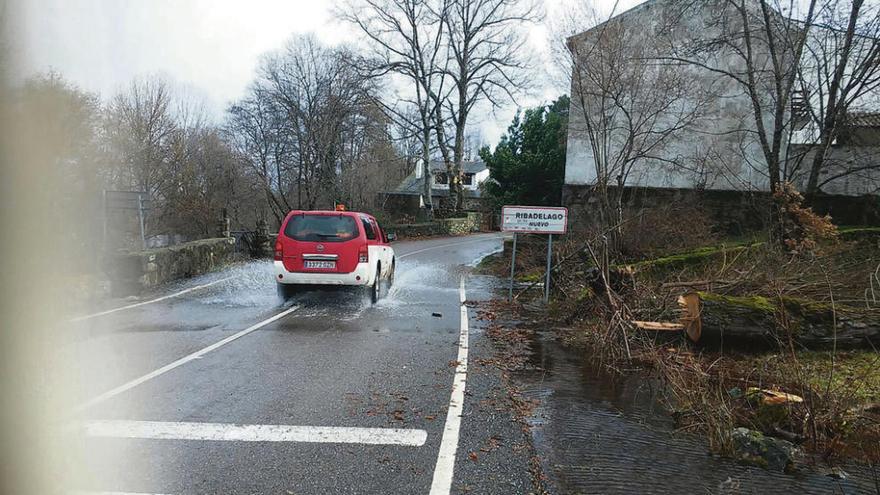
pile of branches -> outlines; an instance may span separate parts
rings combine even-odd
[[[863,380],[855,375],[832,387],[836,359],[844,359],[843,347],[875,349],[880,328],[880,229],[842,231],[838,238],[817,242],[805,250],[760,239],[696,249],[650,259],[615,261],[603,236],[594,236],[587,241],[567,240],[555,244],[553,272],[554,297],[549,313],[558,322],[583,329],[580,340],[591,348],[591,354],[613,369],[632,362],[655,370],[669,386],[669,403],[682,427],[706,431],[713,451],[729,452],[730,430],[740,424],[802,444],[827,460],[836,456],[860,458],[880,463],[880,449],[865,447],[880,438],[880,405],[864,402]],[[739,321],[743,329],[752,329],[762,345],[737,347],[732,339],[723,347],[712,347],[708,339],[695,346],[688,342],[683,324],[681,332],[647,331],[633,323],[648,320],[679,324],[686,309],[681,304],[683,294],[698,297],[704,332],[724,323],[726,336],[737,331],[730,323]],[[786,407],[783,415],[768,417],[760,404],[743,396],[745,390],[769,391],[803,400]],[[819,376],[799,361],[807,348],[822,349],[829,376]],[[776,356],[774,366],[765,369],[757,368],[752,356]],[[851,339],[850,329],[859,332],[859,339]],[[525,289],[517,295],[527,298]],[[542,254],[533,254],[542,263]]]

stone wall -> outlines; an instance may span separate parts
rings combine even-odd
[[[385,193],[378,201],[381,205],[381,209],[389,218],[398,219],[402,217],[419,218],[423,213],[420,207],[420,196],[416,195],[410,195],[389,193]],[[491,211],[492,204],[489,198],[481,197],[465,197],[462,206],[462,210],[470,212],[486,212]],[[433,195],[432,200],[435,211],[450,210],[452,206],[452,199],[447,195]]]
[[[446,224],[446,229],[449,235],[462,235],[479,231],[482,223],[482,214],[475,212],[468,212],[466,217],[445,219],[439,222]]]
[[[221,267],[233,260],[235,240],[231,237],[199,240],[165,248],[151,249],[144,251],[114,254],[109,257],[108,275],[111,281],[114,293],[118,295],[135,294],[145,289],[151,288],[170,281],[194,276],[206,273]]]
[[[763,229],[770,223],[770,193],[662,188],[627,188],[624,192],[624,202],[628,210],[635,211],[670,205],[697,207],[708,215],[719,231],[726,234],[737,235]],[[823,195],[813,198],[812,207],[818,214],[829,214],[836,225],[880,225],[880,197],[867,195],[863,196]],[[564,185],[562,199],[563,205],[569,208],[569,226],[572,231],[585,230],[594,222],[597,208],[589,186]]]
[[[483,214],[475,212],[468,212],[466,217],[442,219],[431,222],[411,224],[390,225],[386,231],[395,233],[399,238],[412,238],[447,235],[462,235],[475,232],[479,232],[483,223]]]

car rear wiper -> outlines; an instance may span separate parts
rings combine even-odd
[[[315,235],[322,238],[338,238],[340,237],[336,234],[325,234],[319,233]]]

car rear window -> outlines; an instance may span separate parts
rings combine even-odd
[[[350,240],[360,236],[355,219],[349,216],[323,215],[297,215],[290,219],[284,231],[285,235],[299,241],[322,242],[341,242]]]

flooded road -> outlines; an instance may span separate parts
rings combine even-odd
[[[500,249],[501,237],[495,233],[470,236],[394,243],[398,275],[389,293],[374,306],[357,290],[307,290],[283,302],[277,295],[271,261],[254,261],[163,288],[137,299],[110,301],[71,322],[67,341],[51,359],[70,376],[70,423],[64,438],[76,470],[75,491],[102,493],[239,493],[243,494],[420,493],[439,495],[472,492],[494,494],[529,493],[528,451],[513,448],[528,442],[511,414],[487,405],[504,399],[499,373],[490,370],[468,373],[468,351],[480,358],[491,349],[476,336],[468,346],[470,313],[465,301],[486,294],[483,284],[471,279],[470,269],[483,257]]]
[[[788,475],[740,465],[730,460],[708,455],[706,443],[701,437],[676,431],[674,422],[661,404],[662,392],[657,383],[647,376],[639,374],[618,375],[599,369],[583,353],[568,348],[539,331],[533,343],[530,361],[538,370],[518,372],[512,377],[524,396],[540,401],[528,420],[537,454],[541,459],[544,472],[549,476],[552,493],[600,493],[604,494],[657,493],[752,494],[783,493],[840,494],[877,493],[873,478],[867,470],[856,467],[844,467],[850,479],[840,480],[810,472]]]
[[[394,286],[375,306],[353,290],[305,291],[284,302],[276,295],[271,261],[255,261],[161,288],[136,300],[115,300],[72,322],[64,343],[48,360],[70,377],[70,403],[84,405],[68,414],[77,428],[66,442],[78,476],[72,490],[95,493],[269,493],[323,494],[330,493],[535,494],[532,473],[537,458],[552,493],[874,493],[871,477],[845,466],[850,478],[844,481],[806,472],[788,477],[709,456],[701,438],[679,432],[660,404],[661,390],[643,376],[613,376],[591,367],[589,358],[539,334],[531,344],[534,370],[513,373],[513,380],[527,397],[540,400],[526,431],[517,423],[499,368],[492,364],[496,350],[472,306],[491,297],[499,281],[470,272],[482,258],[501,249],[501,238],[495,234],[468,237],[395,243],[399,266]],[[436,477],[448,476],[452,483],[435,491]],[[458,449],[447,456],[450,435]]]

